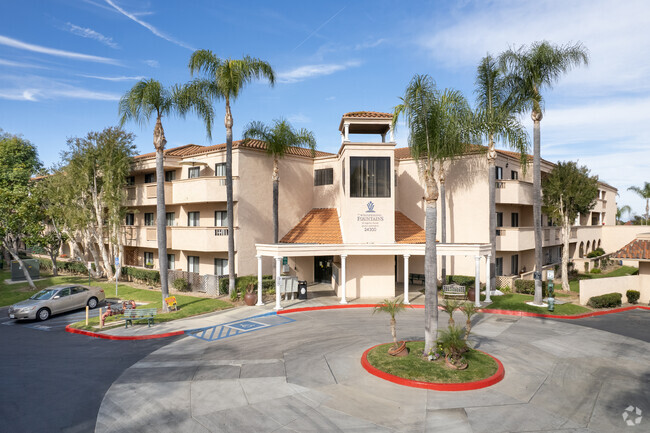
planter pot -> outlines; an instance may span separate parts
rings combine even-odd
[[[397,356],[401,357],[409,355],[408,354],[408,350],[406,347],[406,341],[400,341],[402,342],[398,342],[398,346],[399,347],[395,348],[393,346],[388,350],[388,354],[392,356]]]
[[[460,364],[457,365],[451,362],[449,356],[445,356],[445,364],[450,368],[456,370],[463,370],[467,368],[468,367],[468,363],[467,362]]]
[[[247,306],[251,306],[255,305],[256,301],[256,295],[253,293],[246,293],[244,296],[244,301]]]
[[[468,300],[473,301],[474,301],[475,297],[475,289],[472,287],[468,289]]]

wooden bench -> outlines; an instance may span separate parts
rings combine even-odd
[[[164,299],[169,309],[173,308],[176,311],[178,311],[177,301],[175,297],[176,296],[171,296]]]
[[[410,273],[409,276],[409,282],[410,284],[414,284],[414,281],[421,281],[422,284],[426,283],[425,282],[425,275],[423,274]]]
[[[442,290],[443,294],[443,298],[452,298],[467,299],[467,295],[465,286],[454,284],[448,285],[443,285]]]
[[[133,320],[137,320],[146,319],[149,327],[153,325],[154,321],[154,316],[157,315],[157,308],[146,308],[144,309],[128,309],[124,310],[125,328],[128,328],[129,324],[133,325]]]

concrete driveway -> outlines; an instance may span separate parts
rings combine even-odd
[[[566,322],[484,314],[477,319],[473,329],[474,346],[499,358],[505,366],[505,379],[492,387],[476,391],[443,392],[409,388],[384,381],[367,373],[360,365],[360,355],[370,346],[390,340],[388,316],[372,315],[369,309],[306,312],[290,314],[292,321],[223,339],[209,341],[188,336],[155,351],[126,370],[110,387],[101,404],[95,432],[312,432],[335,431],[366,432],[393,431],[499,432],[522,431],[568,431],[577,432],[650,431],[650,343]],[[422,339],[424,310],[408,310],[397,318],[398,339]],[[446,326],[447,316],[440,312],[440,326]],[[630,405],[633,413],[623,416]],[[456,322],[464,323],[464,318],[459,315]],[[642,411],[641,419],[636,413],[636,407]]]

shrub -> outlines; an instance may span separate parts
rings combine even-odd
[[[453,275],[448,275],[447,278],[447,284],[451,284],[451,283],[460,285],[468,287],[474,287],[475,280],[475,276]]]
[[[632,304],[636,304],[638,301],[640,296],[640,292],[636,290],[627,290],[626,295],[628,302]]]
[[[173,285],[174,289],[175,289],[182,292],[186,292],[190,291],[190,289],[188,281],[184,279],[180,278],[174,281]]]
[[[235,277],[235,291],[239,292],[240,291],[245,292],[245,288],[249,283],[253,283],[257,287],[257,276],[247,275],[248,276]],[[220,294],[224,294],[228,293],[229,285],[229,280],[227,276],[219,280],[219,290]],[[274,286],[275,282],[271,275],[263,275],[263,291]]]
[[[39,268],[42,272],[43,270],[48,271],[52,270],[52,264],[51,260],[42,258],[38,258],[39,266]]]
[[[529,280],[517,279],[514,283],[515,288],[517,293],[528,294],[535,295],[535,285],[534,280]],[[542,281],[542,296],[545,297],[547,296],[547,282]]]
[[[160,283],[160,275],[159,271],[155,270],[151,270],[143,269],[132,267],[128,267],[124,266],[122,270],[123,275],[128,276],[129,279],[144,283],[148,285],[156,285]]]
[[[505,294],[509,294],[512,293],[512,290],[510,286],[507,286],[503,287],[497,287],[497,289],[501,291],[501,292]]]
[[[595,274],[600,274],[602,272],[600,268],[593,268],[590,272],[590,273]]]
[[[591,297],[588,302],[587,305],[593,308],[609,308],[621,306],[622,294],[620,293],[610,293],[602,295]]]

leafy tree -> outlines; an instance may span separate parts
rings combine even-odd
[[[588,63],[588,53],[586,48],[580,43],[558,46],[545,41],[533,43],[529,48],[522,46],[518,49],[510,49],[501,54],[500,59],[501,68],[507,72],[507,81],[513,96],[517,101],[521,111],[530,110],[532,119],[534,123],[533,136],[533,210],[535,245],[535,287],[534,304],[542,304],[542,288],[541,273],[543,262],[541,216],[541,176],[540,123],[543,117],[544,103],[542,92],[551,88],[559,79],[563,75],[573,68]]]
[[[492,248],[490,264],[491,288],[496,288],[496,191],[496,156],[495,141],[501,141],[520,154],[521,166],[525,170],[527,166],[529,141],[526,132],[517,117],[519,109],[517,99],[512,98],[503,73],[498,67],[497,60],[489,54],[481,60],[477,70],[475,85],[476,104],[475,113],[475,119],[477,131],[488,144],[487,154],[489,187],[489,223],[490,243]]]
[[[36,148],[32,143],[19,136],[4,133],[0,129],[0,238],[2,245],[20,265],[31,289],[37,289],[18,253],[21,243],[28,243],[42,231],[42,216],[36,194],[33,194],[34,186],[32,179],[38,172],[41,167]]]
[[[435,168],[442,161],[465,153],[469,142],[473,141],[471,126],[471,111],[466,100],[460,92],[450,89],[439,91],[431,77],[427,75],[415,75],[407,87],[399,105],[394,108],[393,127],[400,116],[404,116],[409,130],[408,142],[411,154],[418,164],[418,168],[424,184],[426,205],[425,214],[425,353],[429,353],[435,344],[438,329],[437,274],[437,251],[436,244],[438,187],[435,178]]]
[[[568,276],[570,227],[580,213],[588,213],[594,207],[598,194],[598,176],[590,176],[588,168],[584,166],[579,167],[576,162],[569,161],[567,162],[559,162],[543,182],[543,194],[544,212],[555,220],[562,221],[563,239],[564,243],[562,253],[562,288],[566,291],[570,291]]]
[[[396,331],[396,315],[401,312],[405,309],[405,305],[402,298],[398,298],[394,300],[385,299],[382,304],[376,305],[373,310],[373,314],[379,312],[381,312],[389,314],[391,318],[390,322],[391,332],[393,339],[394,344],[393,347],[397,349],[398,345]]]
[[[121,99],[119,105],[120,125],[124,125],[128,121],[134,121],[141,125],[147,123],[154,114],[156,121],[153,134],[153,142],[156,153],[157,233],[158,254],[163,310],[167,312],[168,308],[164,300],[168,295],[168,275],[166,227],[166,215],[164,191],[164,151],[166,140],[162,123],[162,118],[173,114],[183,117],[190,111],[194,112],[205,122],[208,138],[211,138],[213,111],[207,95],[200,88],[190,85],[174,85],[170,90],[165,88],[159,81],[152,79],[138,81]]]
[[[44,250],[48,255],[52,263],[52,272],[53,276],[58,276],[58,270],[56,262],[61,247],[68,239],[67,235],[63,234],[51,227],[45,227],[42,233],[33,237],[30,241],[30,245],[37,246]]]
[[[279,178],[279,159],[283,157],[291,147],[300,147],[309,148],[314,155],[316,143],[313,133],[305,129],[295,130],[288,121],[282,119],[274,121],[273,126],[268,126],[260,122],[251,122],[246,128],[243,133],[244,139],[249,140],[253,138],[261,140],[266,143],[266,151],[273,159],[273,172],[272,176],[273,188],[273,211],[274,243],[278,244],[279,232],[278,222]]]
[[[628,215],[628,221],[631,215],[632,209],[629,205],[625,205],[621,207],[617,207],[616,218],[616,223],[619,224],[623,224],[623,220],[622,219],[624,214]]]
[[[627,191],[632,191],[642,198],[646,200],[645,224],[647,225],[650,218],[650,183],[644,181],[644,187],[640,188],[636,186],[629,187]]]
[[[234,221],[233,187],[232,174],[232,134],[233,120],[230,103],[236,100],[242,88],[254,79],[266,78],[272,86],[275,80],[274,71],[268,63],[259,59],[246,56],[242,59],[222,59],[218,57],[210,50],[197,50],[191,56],[189,63],[190,74],[199,73],[203,74],[205,78],[194,80],[194,86],[207,94],[214,100],[224,100],[226,113],[224,122],[226,130],[226,186],[228,225],[228,255],[229,277],[229,293],[232,294],[235,289],[235,274]]]

